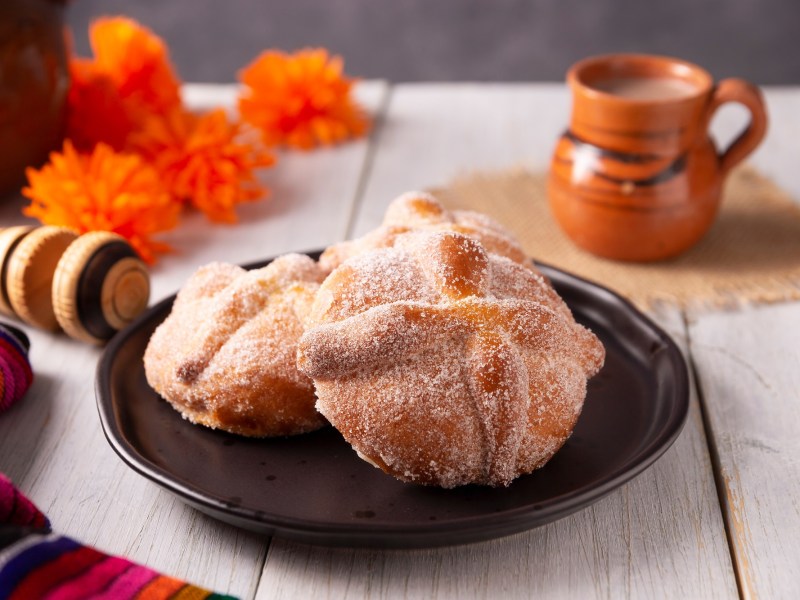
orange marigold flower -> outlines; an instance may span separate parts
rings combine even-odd
[[[274,157],[264,149],[241,140],[239,123],[231,123],[222,108],[199,116],[181,109],[176,109],[164,116],[154,116],[146,120],[142,129],[131,137],[131,148],[148,160],[159,172],[165,185],[176,200],[189,203],[206,214],[211,221],[236,223],[235,205],[255,200],[267,194],[267,188],[258,182],[254,172],[256,168],[269,166],[274,163]]]
[[[104,142],[116,150],[123,149],[131,132],[150,114],[167,112],[180,105],[180,84],[169,62],[167,49],[162,40],[146,28],[129,19],[120,17],[99,19],[90,26],[89,35],[94,54],[94,59],[71,58],[70,62],[71,86],[68,97],[68,121],[66,135],[80,151],[91,151],[97,143]]]
[[[266,143],[270,145],[285,145],[308,150],[318,144],[333,144],[351,137],[361,136],[368,130],[369,121],[353,100],[350,93],[354,82],[342,75],[343,61],[339,56],[330,57],[325,49],[306,49],[290,55],[275,51],[264,52],[238,74],[245,88],[239,99],[239,110],[242,118],[261,130]]]
[[[161,39],[148,29],[131,19],[120,17],[98,19],[91,24],[89,35],[97,69],[109,76],[115,85],[120,96],[131,111],[165,112],[180,104],[180,83],[169,60],[167,47]]]
[[[171,229],[176,225],[180,207],[173,202],[162,185],[158,172],[134,154],[117,153],[108,145],[99,143],[91,154],[79,154],[70,142],[66,141],[62,152],[51,153],[49,162],[40,169],[28,168],[26,174],[30,185],[21,192],[33,202],[22,210],[27,215],[38,219],[44,224],[70,227],[80,233],[95,230],[112,231],[126,238],[145,261],[154,263],[155,253],[168,251],[170,247],[151,239],[151,234]]]
[[[99,141],[105,143],[118,151],[124,147],[128,136],[133,129],[133,125],[113,82],[108,75],[97,68],[94,62],[82,59],[72,59],[70,63],[71,86],[67,98],[68,107],[66,137],[71,140],[75,147],[81,151],[90,152]]]

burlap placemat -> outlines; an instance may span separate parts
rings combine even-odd
[[[537,260],[566,270],[609,287],[646,309],[663,302],[694,307],[733,307],[749,303],[766,303],[800,298],[800,209],[786,193],[751,167],[742,167],[733,172],[726,182],[723,204],[714,226],[699,244],[675,259],[649,264],[622,263],[598,258],[576,247],[560,230],[550,213],[546,195],[546,175],[519,168],[503,172],[475,174],[463,177],[435,193],[447,207],[481,211],[493,216],[516,234],[529,254]]]

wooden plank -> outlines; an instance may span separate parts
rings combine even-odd
[[[689,326],[691,354],[698,370],[698,379],[717,456],[720,486],[743,598],[795,598],[800,588],[800,557],[798,542],[800,531],[800,415],[797,408],[800,400],[800,350],[797,333],[800,329],[800,305],[793,303],[723,313],[694,315]]]
[[[379,133],[379,151],[374,160],[359,211],[350,235],[361,235],[381,222],[387,204],[404,191],[443,185],[462,173],[523,165],[538,169],[547,168],[555,142],[567,123],[570,103],[565,87],[555,84],[522,85],[480,84],[407,84],[394,87],[390,101],[389,118]]]
[[[50,517],[55,531],[72,536],[108,552],[125,555],[158,570],[219,591],[250,598],[254,594],[266,550],[266,539],[221,523],[197,512],[126,467],[110,448],[101,431],[94,398],[94,376],[100,350],[59,336],[23,326],[32,341],[31,359],[37,379],[25,399],[0,417],[0,471],[7,473]],[[241,223],[235,227],[208,224],[198,215],[186,219],[169,239],[177,253],[161,260],[152,272],[153,301],[179,288],[196,266],[212,260],[247,262],[294,249],[308,249],[343,238],[370,145],[367,139],[332,149],[306,153],[286,153],[265,178],[274,192],[270,203],[248,205],[240,210]],[[358,89],[359,97],[371,112],[380,112],[387,87],[383,82],[368,82]],[[19,215],[21,200],[0,207],[0,221],[4,225],[24,221]],[[233,97],[231,86],[212,97]]]
[[[665,456],[644,474],[586,510],[539,529],[494,541],[452,548],[402,552],[319,548],[273,539],[257,594],[258,599],[305,597],[349,598],[353,597],[522,598],[694,597],[735,598],[737,593],[697,401],[693,395],[691,414],[683,434]],[[530,86],[398,85],[391,98],[386,122],[379,134],[379,146],[353,230],[359,234],[380,222],[383,209],[393,196],[409,188],[441,184],[463,169],[502,167],[522,163],[543,167],[549,157],[549,145],[563,126],[568,109],[566,93],[557,86]],[[681,314],[666,309],[657,318],[680,341],[686,337]]]

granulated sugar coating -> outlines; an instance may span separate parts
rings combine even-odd
[[[305,255],[290,254],[277,259],[262,269],[247,271],[231,264],[213,263],[199,269],[178,294],[170,315],[155,331],[145,352],[144,363],[148,383],[189,421],[247,436],[289,435],[315,430],[326,423],[314,407],[315,398],[312,381],[296,370],[296,347],[303,330],[303,323],[323,276],[317,264]]]
[[[387,208],[382,225],[376,229],[355,240],[341,242],[326,249],[320,258],[320,265],[326,272],[330,272],[349,258],[365,252],[392,247],[400,236],[414,230],[441,231],[451,231],[467,235],[479,241],[488,252],[501,255],[534,269],[532,263],[514,237],[508,230],[485,214],[471,211],[447,210],[430,194],[423,192],[408,192],[396,198]]]
[[[505,257],[487,253],[479,242],[458,233],[419,231],[398,237],[392,247],[355,255],[333,271],[320,288],[298,348],[298,368],[315,380],[319,409],[364,459],[402,480],[449,488],[470,483],[505,486],[518,476],[542,466],[568,438],[581,411],[586,392],[586,381],[602,367],[606,351],[595,335],[575,322],[569,310],[542,275]]]

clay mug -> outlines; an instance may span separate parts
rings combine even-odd
[[[569,128],[560,138],[555,149],[548,178],[548,196],[552,212],[565,233],[579,246],[599,256],[628,261],[652,261],[674,257],[697,243],[713,223],[720,201],[723,178],[762,142],[768,121],[763,98],[757,87],[741,79],[725,79],[716,83],[705,69],[684,61],[668,57],[633,54],[620,54],[588,58],[575,64],[566,75],[574,100]],[[709,124],[718,107],[725,102],[740,102],[751,112],[749,126],[720,154],[708,134]]]

